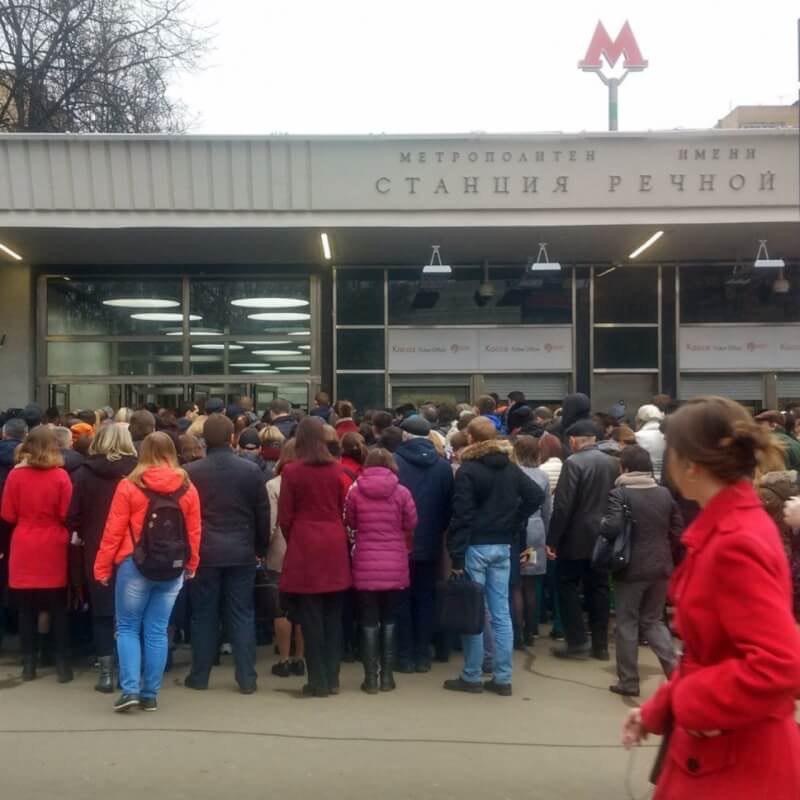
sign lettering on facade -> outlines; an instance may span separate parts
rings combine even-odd
[[[680,350],[679,363],[681,371],[726,371],[748,369],[755,371],[774,370],[796,370],[800,361],[800,326],[783,325],[735,326],[682,326],[680,330]]]

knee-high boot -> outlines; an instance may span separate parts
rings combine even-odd
[[[396,686],[393,676],[393,666],[396,656],[396,627],[395,623],[387,623],[382,626],[381,678],[380,685],[380,690],[386,692],[394,690]]]
[[[361,689],[368,694],[376,694],[378,691],[378,671],[379,649],[379,628],[375,627],[362,627],[362,658],[365,676]]]

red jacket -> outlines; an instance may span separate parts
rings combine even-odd
[[[101,581],[110,579],[114,566],[119,564],[133,553],[132,533],[135,542],[139,541],[149,501],[144,492],[128,479],[124,479],[119,484],[114,494],[94,567],[95,580]],[[181,496],[179,503],[184,515],[190,550],[190,555],[186,565],[186,572],[194,573],[198,567],[201,530],[201,516],[199,496],[195,487],[190,484],[188,490]],[[149,490],[165,494],[174,492],[181,488],[183,479],[174,469],[166,466],[150,467],[144,474],[142,480]]]
[[[724,489],[710,502],[682,537],[688,553],[673,577],[671,591],[677,610],[676,623],[686,651],[672,679],[641,709],[646,730],[661,734],[672,719],[675,723],[668,754],[655,796],[656,800],[755,800],[797,800],[800,796],[800,731],[795,720],[795,698],[800,692],[800,636],[791,611],[791,585],[787,560],[775,525],[762,508],[758,497],[749,483],[743,482]],[[708,737],[699,734],[718,731],[722,734]]]
[[[355,483],[346,498],[345,519],[347,527],[352,530],[355,541],[352,566],[354,588],[363,591],[381,591],[406,589],[409,585],[409,550],[417,520],[416,506],[409,490],[400,484],[397,475],[387,468],[377,466],[366,468]]]
[[[359,433],[359,427],[352,418],[344,418],[337,421],[335,425],[335,428],[337,435],[340,440],[348,433],[352,432]]]
[[[11,470],[4,485],[0,516],[14,528],[11,537],[9,565],[9,586],[13,589],[53,589],[66,587],[69,539],[65,522],[72,494],[72,484],[66,471],[61,468],[40,469],[26,466],[20,466]]]
[[[281,591],[298,594],[318,594],[342,591],[351,587],[351,579],[347,537],[343,522],[343,510],[346,491],[341,479],[341,467],[335,462],[318,465],[298,461],[287,464],[282,470],[278,514],[278,522],[287,544],[280,584]]]

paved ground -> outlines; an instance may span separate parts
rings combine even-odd
[[[436,665],[430,675],[399,676],[397,692],[369,698],[357,690],[361,677],[358,665],[344,665],[342,695],[323,700],[297,699],[301,679],[281,680],[268,675],[272,648],[259,648],[260,691],[247,698],[236,693],[229,658],[213,673],[211,690],[200,694],[179,685],[189,653],[179,650],[175,672],[167,676],[158,714],[113,715],[108,697],[92,692],[93,670],[83,670],[72,684],[60,687],[49,669],[33,684],[20,683],[15,658],[0,655],[0,778],[3,797],[15,800],[159,799],[166,798],[201,800],[285,798],[451,800],[541,800],[560,799],[623,800],[630,797],[625,776],[636,799],[649,797],[647,774],[655,749],[638,750],[633,762],[617,744],[626,702],[608,693],[614,667],[596,662],[562,664],[549,656],[549,641],[540,641],[531,654],[517,653],[513,698],[453,695],[440,690],[442,680],[457,675],[458,660]],[[653,692],[659,679],[651,653],[642,651],[645,693]]]

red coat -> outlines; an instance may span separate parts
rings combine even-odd
[[[655,734],[663,732],[671,717],[675,724],[668,753],[655,796],[656,800],[797,800],[800,796],[800,731],[795,720],[795,699],[800,692],[800,636],[791,611],[791,584],[787,559],[775,525],[762,508],[758,497],[749,483],[743,482],[724,489],[710,502],[682,537],[688,553],[673,577],[671,592],[677,608],[676,624],[686,649],[680,666],[669,682],[642,708],[644,727]],[[721,731],[720,735],[705,738],[699,733]]]
[[[343,418],[336,422],[335,427],[337,435],[340,440],[348,433],[352,432],[359,433],[359,427],[352,418]]]
[[[9,570],[9,586],[13,589],[54,589],[67,587],[69,538],[66,526],[66,517],[72,494],[72,484],[66,471],[60,467],[45,469],[23,466],[12,469],[4,485],[0,516],[13,527],[10,549]]]
[[[94,567],[94,578],[99,581],[108,580],[112,575],[114,566],[119,564],[133,553],[132,536],[138,543],[150,501],[139,487],[127,479],[123,479],[117,487],[111,505]],[[201,516],[199,494],[192,484],[178,501],[184,516],[190,553],[186,566],[186,572],[194,573],[198,567],[201,531]],[[183,484],[183,477],[173,469],[166,466],[149,467],[142,477],[143,483],[152,491],[167,494],[177,491]]]
[[[298,594],[318,594],[342,591],[351,587],[351,580],[348,542],[343,522],[343,510],[346,491],[341,479],[341,467],[335,462],[319,465],[297,461],[286,465],[281,474],[281,486],[278,511],[278,522],[287,544],[280,584],[281,591]]]

